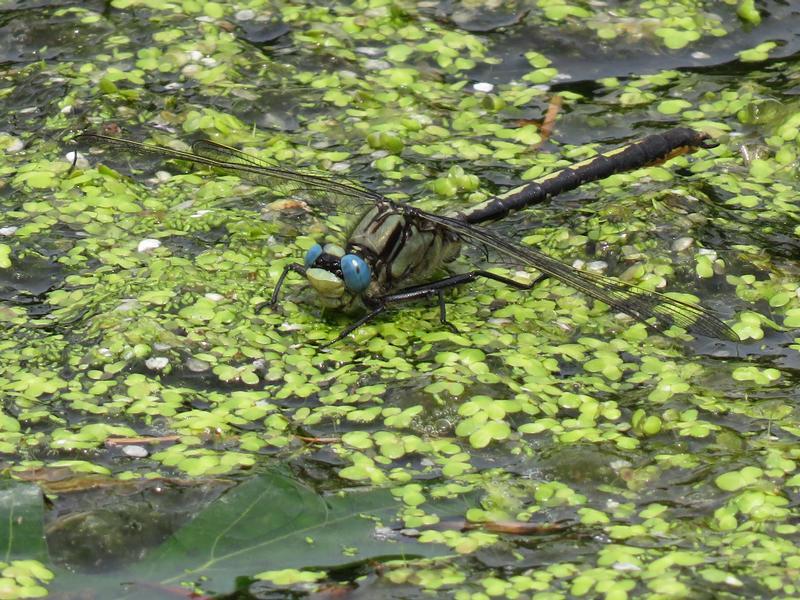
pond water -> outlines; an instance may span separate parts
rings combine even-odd
[[[0,448],[4,462],[1,597],[120,598],[200,597],[279,598],[338,592],[372,597],[537,598],[795,597],[800,559],[797,380],[800,316],[798,175],[800,10],[785,2],[583,2],[563,0],[302,3],[115,0],[107,2],[6,2],[0,5],[0,148],[0,312],[7,334],[0,339]],[[574,266],[702,304],[733,328],[740,342],[648,328],[551,278],[525,292],[484,279],[447,294],[447,315],[457,331],[441,326],[435,301],[399,306],[325,348],[353,318],[318,308],[304,278],[288,276],[277,309],[262,309],[283,269],[319,241],[341,241],[359,215],[348,204],[319,202],[178,162],[72,143],[73,135],[87,131],[182,149],[203,138],[245,150],[282,167],[335,174],[434,213],[463,208],[592,155],[680,125],[712,135],[717,145],[579,188],[489,225],[494,232]],[[527,282],[536,274],[478,247],[466,249],[452,269],[482,268]]]

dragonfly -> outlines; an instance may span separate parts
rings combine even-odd
[[[561,169],[471,207],[438,214],[390,198],[359,183],[323,172],[291,169],[237,149],[208,140],[195,141],[190,152],[93,133],[83,133],[73,138],[79,142],[123,152],[156,156],[162,160],[181,160],[233,174],[284,195],[299,193],[313,201],[333,202],[342,207],[363,207],[361,216],[343,244],[316,243],[307,250],[303,262],[287,263],[278,279],[268,304],[276,308],[287,276],[292,272],[304,276],[317,295],[323,307],[361,315],[325,346],[338,342],[395,305],[417,300],[438,299],[440,323],[453,329],[446,316],[445,291],[482,279],[492,280],[519,290],[529,290],[549,276],[661,332],[675,325],[697,334],[738,342],[737,334],[708,309],[596,273],[578,270],[535,249],[508,239],[483,225],[587,183],[619,173],[667,161],[674,156],[714,145],[706,133],[681,127],[654,134]],[[504,261],[537,271],[539,275],[526,283],[481,268],[437,278],[443,267],[455,260],[465,242],[496,252]]]

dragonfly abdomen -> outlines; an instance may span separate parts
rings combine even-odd
[[[512,212],[543,201],[550,197],[566,192],[586,183],[603,179],[617,173],[633,170],[665,161],[679,154],[690,152],[707,143],[709,135],[687,128],[676,128],[663,133],[651,135],[620,148],[601,153],[588,159],[542,177],[526,185],[515,188],[504,194],[495,197],[464,211],[451,215],[473,224],[500,219]]]

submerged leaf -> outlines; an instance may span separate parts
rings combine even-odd
[[[127,595],[117,594],[121,598],[153,598],[154,588],[166,590],[186,581],[201,582],[202,588],[219,593],[233,590],[237,578],[252,577],[260,572],[294,568],[330,568],[363,561],[405,557],[428,557],[448,553],[440,546],[420,543],[387,527],[403,507],[387,490],[352,491],[326,497],[280,473],[268,472],[241,485],[215,502],[137,565],[125,572],[114,573],[110,578],[80,576],[80,580],[71,582],[70,589],[109,589],[120,581],[131,582]]]
[[[37,485],[8,480],[0,483],[0,542],[3,552],[1,560],[7,562],[14,559],[31,559],[44,560],[47,556],[43,526],[43,507],[41,491]]]

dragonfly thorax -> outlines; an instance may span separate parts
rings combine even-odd
[[[350,234],[346,249],[336,244],[314,245],[308,251],[304,260],[306,277],[317,293],[323,306],[356,313],[365,308],[373,308],[380,298],[398,289],[398,283],[405,285],[422,280],[445,262],[452,260],[458,253],[459,244],[455,238],[439,227],[388,201],[377,204],[363,215]]]

